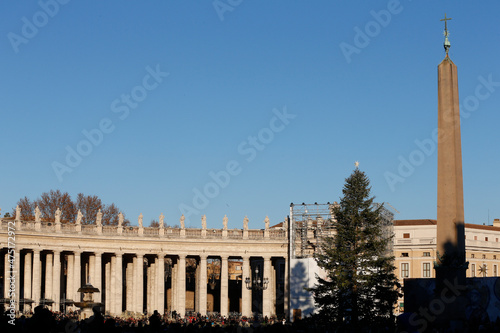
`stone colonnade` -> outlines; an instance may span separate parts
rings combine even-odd
[[[219,303],[212,306],[222,315],[227,316],[230,311],[239,312],[243,316],[251,316],[255,311],[269,317],[278,313],[287,313],[284,304],[286,265],[287,259],[283,256],[263,256],[212,254],[167,253],[163,251],[153,252],[130,252],[125,250],[117,252],[95,251],[88,249],[65,249],[43,249],[24,248],[15,250],[16,288],[16,309],[20,311],[29,311],[39,304],[46,305],[54,311],[63,311],[75,308],[72,302],[80,302],[82,295],[77,291],[80,287],[88,283],[99,289],[99,293],[94,293],[94,302],[102,302],[105,313],[118,316],[125,312],[151,314],[155,309],[161,313],[174,312],[182,316],[188,311],[194,311],[206,316],[209,295]],[[260,276],[269,278],[268,288],[264,290],[248,289],[245,283],[245,277],[252,277],[256,266],[259,266]],[[214,258],[220,260],[220,271],[215,280],[207,272],[207,261]],[[2,252],[3,276],[8,277],[10,273],[9,256],[6,247]],[[5,277],[2,281],[4,298],[8,294],[10,284]],[[238,270],[229,272],[229,260],[240,262]],[[187,260],[195,266],[188,275],[186,264]],[[217,286],[214,291],[209,281]],[[189,283],[193,278],[195,283]]]
[[[230,312],[237,312],[246,317],[258,312],[265,316],[287,313],[288,291],[286,268],[288,261],[288,234],[286,222],[280,227],[271,228],[269,218],[264,219],[264,229],[248,229],[248,218],[243,219],[243,229],[228,229],[228,218],[224,216],[222,229],[207,229],[206,216],[202,217],[202,228],[185,228],[183,215],[180,220],[180,228],[165,227],[163,222],[164,216],[160,215],[158,227],[143,227],[141,214],[138,220],[138,226],[124,226],[122,213],[116,226],[103,226],[101,222],[102,214],[98,214],[95,225],[82,225],[80,211],[74,222],[60,223],[60,209],[56,211],[54,222],[41,220],[39,209],[35,211],[35,221],[21,221],[20,208],[16,207],[16,218],[0,219],[0,278],[0,298],[15,306],[18,311],[32,310],[37,305],[42,304],[57,312],[76,307],[72,304],[82,300],[78,289],[89,282],[100,291],[94,295],[94,301],[102,303],[104,311],[112,315],[151,313],[155,310],[183,315],[190,311],[206,314],[210,310],[227,316]],[[260,273],[256,279],[269,281],[267,288],[248,288],[244,280],[254,278],[256,267]],[[212,262],[215,258],[220,265],[214,275]],[[9,294],[13,287],[16,291],[13,299]]]

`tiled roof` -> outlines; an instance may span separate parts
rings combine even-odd
[[[438,221],[431,219],[416,219],[414,220],[394,220],[393,222],[394,226],[413,226],[432,225],[436,225]],[[465,227],[471,229],[487,230],[494,231],[500,231],[500,227],[491,226],[474,224],[469,223],[465,223]]]
[[[437,221],[436,220],[428,219],[417,219],[413,220],[393,220],[394,226],[403,226],[422,225],[436,225]]]
[[[475,224],[465,223],[465,227],[467,228],[476,229],[488,230],[493,231],[500,231],[500,227],[489,226],[485,225],[481,225]]]

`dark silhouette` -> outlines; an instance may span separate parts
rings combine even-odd
[[[86,320],[85,323],[84,328],[81,332],[92,332],[98,333],[105,332],[104,327],[104,318],[100,312],[100,307],[98,306],[94,306],[92,310],[93,311],[93,315]]]
[[[27,329],[27,332],[35,332],[46,333],[54,331],[56,326],[56,322],[54,318],[52,313],[46,308],[41,305],[35,307],[33,316],[29,320],[26,325]]]
[[[153,332],[160,332],[161,326],[161,319],[159,314],[157,310],[154,310],[154,314],[149,317],[150,331]]]

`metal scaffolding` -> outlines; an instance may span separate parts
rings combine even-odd
[[[312,204],[290,204],[291,242],[291,254],[292,258],[310,258],[314,253],[316,248],[323,237],[331,235],[333,231],[332,220],[332,210],[336,202],[332,204],[328,202],[325,204],[320,204],[316,203]]]
[[[334,228],[332,222],[334,218],[332,214],[333,208],[339,203],[335,202],[331,203],[329,202],[325,204],[305,204],[307,203],[298,204],[290,203],[290,252],[291,258],[297,259],[304,258],[311,258],[324,237],[333,236],[334,232]],[[381,216],[383,228],[383,233],[385,237],[391,237],[393,234],[393,223],[394,213],[384,204],[374,203],[374,209],[378,209],[381,205]],[[388,251],[392,251],[392,242],[390,242]],[[397,212],[390,204],[386,204],[396,212]]]

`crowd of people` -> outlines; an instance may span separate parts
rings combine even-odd
[[[284,318],[270,317],[255,317],[249,318],[235,314],[226,317],[218,314],[203,316],[198,313],[189,313],[182,317],[174,313],[161,315],[156,310],[152,315],[116,317],[101,314],[99,307],[93,308],[93,315],[81,320],[79,311],[65,313],[53,312],[43,306],[38,306],[34,309],[34,313],[13,315],[0,307],[0,333],[9,332],[32,333],[98,333],[102,332],[111,333],[142,333],[178,333],[195,333],[200,332],[213,333],[255,333],[266,332],[289,333],[321,333],[325,332],[334,333],[343,333],[358,332],[362,333],[403,332],[407,333],[430,332],[500,332],[500,318],[483,325],[476,325],[468,319],[462,329],[454,329],[450,326],[445,328],[436,326],[430,323],[422,327],[411,325],[412,321],[407,319],[412,315],[408,313],[398,316],[395,326],[389,323],[375,323],[354,328],[350,325],[321,325],[319,318],[310,317],[291,322]]]
[[[215,314],[204,316],[197,313],[192,313],[182,317],[176,314],[160,315],[157,310],[150,316],[136,317],[132,316],[124,318],[120,317],[103,316],[97,307],[93,310],[93,315],[85,319],[79,319],[79,312],[70,312],[65,314],[57,312],[53,312],[42,306],[37,306],[33,314],[17,316],[13,322],[6,314],[1,313],[0,332],[31,332],[50,333],[54,332],[75,333],[95,333],[104,332],[108,333],[121,332],[170,332],[174,333],[179,332],[232,332],[239,333],[247,332],[251,333],[264,332],[325,332],[304,321],[289,322],[284,318],[268,317],[260,318],[248,318],[234,315],[226,317]]]

